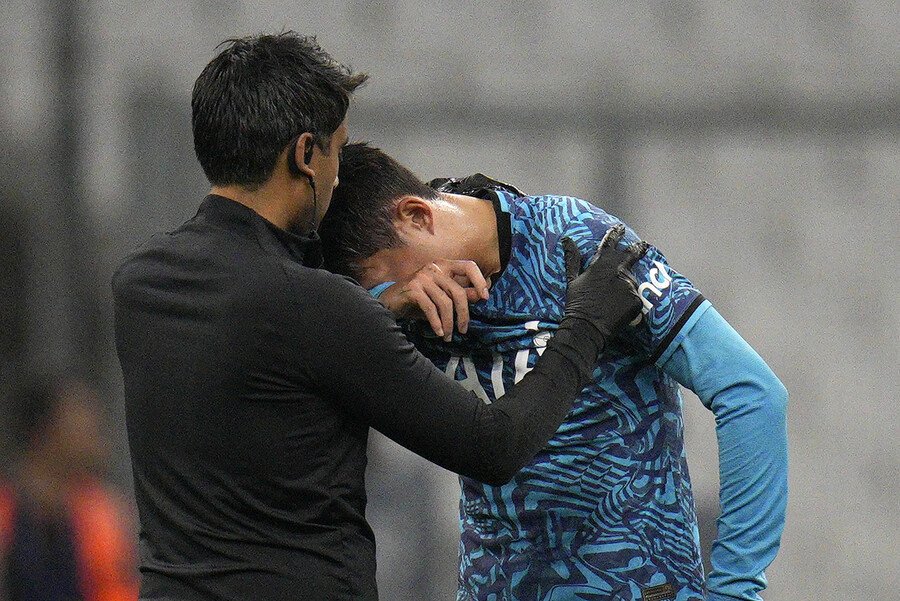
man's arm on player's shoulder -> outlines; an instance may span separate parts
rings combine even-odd
[[[680,332],[676,347],[662,368],[683,385],[695,392],[707,408],[715,414],[719,453],[721,514],[717,538],[713,544],[711,555],[712,570],[708,578],[709,601],[760,600],[758,593],[767,585],[764,572],[776,555],[784,525],[787,499],[787,429],[786,424],[787,390],[763,360],[712,306],[701,307]]]

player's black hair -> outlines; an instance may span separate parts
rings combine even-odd
[[[192,124],[196,156],[212,185],[238,185],[253,189],[263,184],[272,175],[278,155],[302,133],[311,132],[319,147],[326,151],[331,136],[345,119],[351,93],[368,79],[366,74],[352,74],[349,68],[335,62],[317,43],[315,37],[306,37],[290,31],[278,34],[266,34],[226,40],[220,53],[206,65],[194,85],[192,97]]]
[[[431,200],[439,199],[438,194],[408,169],[381,150],[364,143],[355,143],[344,146],[339,169],[339,183],[333,192],[330,205],[319,228],[319,234],[322,239],[325,267],[331,271],[359,279],[361,272],[357,262],[385,249],[401,245],[393,220],[393,213],[396,202],[401,198],[409,195]]]

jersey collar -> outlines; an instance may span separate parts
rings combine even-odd
[[[510,209],[509,202],[504,196],[522,197],[526,195],[513,186],[479,173],[461,178],[437,178],[428,182],[429,186],[439,192],[469,196],[491,201],[495,212],[498,231],[498,238],[500,261],[500,270],[494,277],[494,282],[503,274],[509,261],[512,246]]]

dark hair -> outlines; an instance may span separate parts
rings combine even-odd
[[[215,185],[239,185],[253,189],[261,185],[272,175],[277,158],[289,143],[305,131],[313,134],[319,147],[326,150],[330,137],[345,119],[351,93],[368,79],[366,74],[354,74],[346,67],[337,63],[317,45],[315,37],[304,37],[290,31],[278,34],[252,36],[223,42],[224,48],[203,70],[194,85],[192,99],[192,125],[196,155],[209,181]]]
[[[439,195],[405,167],[379,149],[364,143],[355,143],[344,146],[339,169],[339,184],[333,191],[331,203],[319,228],[319,234],[322,239],[325,267],[331,271],[359,279],[361,271],[357,263],[383,249],[391,248],[402,244],[393,223],[393,212],[396,201],[407,195],[433,200],[439,199]]]

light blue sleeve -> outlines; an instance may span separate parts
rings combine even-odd
[[[378,299],[384,291],[395,283],[394,281],[387,281],[374,286],[367,291],[375,298]]]
[[[719,455],[721,516],[718,520],[718,535],[712,546],[711,557],[712,570],[708,578],[708,601],[760,600],[759,592],[767,585],[764,571],[772,562],[779,548],[786,513],[788,464],[786,413],[788,395],[784,386],[762,359],[712,306],[706,306],[695,313],[673,342],[674,350],[662,366],[663,370],[688,389],[694,391],[715,416]]]

